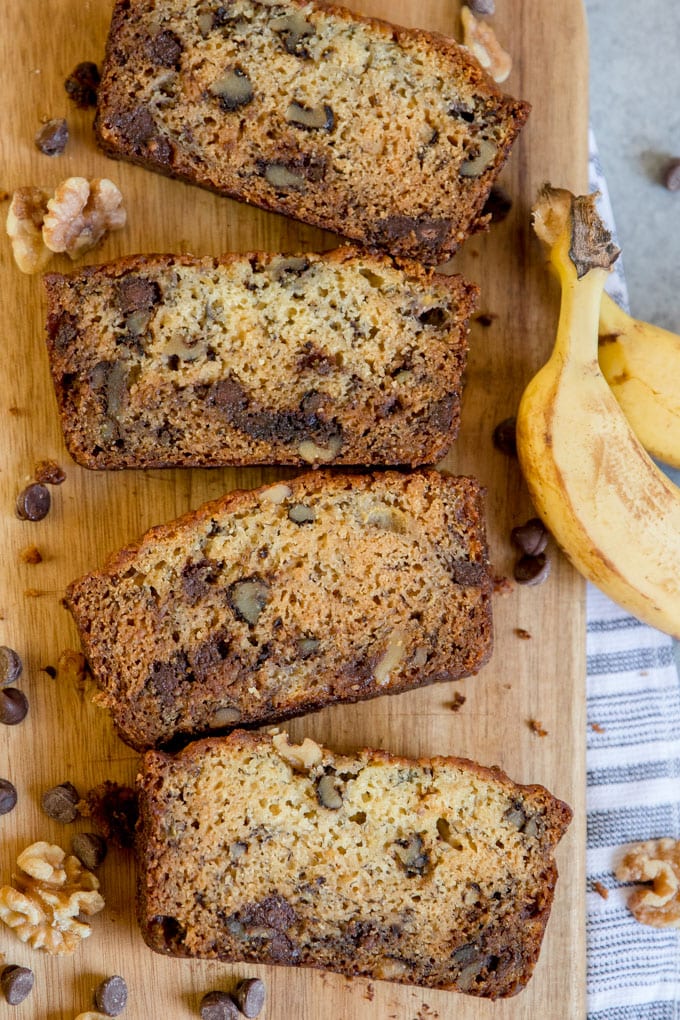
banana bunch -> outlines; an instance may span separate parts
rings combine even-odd
[[[599,326],[599,364],[620,405],[642,444],[654,457],[676,468],[680,468],[680,336],[656,326],[636,320],[627,314],[605,293],[601,304]]]
[[[518,458],[536,510],[575,568],[632,615],[653,626],[680,639],[680,492],[648,455],[620,407],[598,363],[598,329],[605,282],[618,252],[596,211],[594,196],[574,197],[570,192],[545,186],[533,210],[534,230],[549,249],[549,261],[560,279],[562,298],[556,339],[551,356],[527,386],[518,408],[516,432]]]

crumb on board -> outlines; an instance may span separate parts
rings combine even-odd
[[[31,565],[39,564],[43,559],[42,553],[36,545],[31,545],[20,550],[19,555],[21,562]]]
[[[466,697],[459,692],[456,692],[451,700],[445,703],[445,707],[454,712],[457,712],[462,707],[466,700]]]
[[[544,728],[542,724],[539,720],[532,718],[527,720],[528,726],[535,735],[539,737],[544,737],[548,735],[548,731]]]
[[[493,575],[493,595],[502,595],[502,596],[510,594],[514,590],[514,586],[508,577],[503,575]]]
[[[530,632],[524,628],[519,627],[514,629],[514,632],[517,637],[523,640],[529,640],[533,637]]]

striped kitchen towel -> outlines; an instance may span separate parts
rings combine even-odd
[[[618,882],[613,873],[630,843],[665,837],[680,839],[680,683],[672,639],[632,618],[589,584],[587,594],[587,968],[589,1020],[680,1020],[680,928],[656,929],[636,922],[626,905],[631,887]],[[590,140],[590,189],[600,192],[599,211],[613,230],[614,225],[604,176],[592,134]],[[627,296],[621,258],[607,288],[615,299],[627,308]]]

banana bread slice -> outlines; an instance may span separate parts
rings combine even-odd
[[[114,8],[98,96],[95,132],[105,153],[336,232],[368,245],[375,245],[433,264],[447,259],[467,235],[485,224],[484,203],[529,112],[528,104],[505,96],[467,50],[441,35],[401,28],[315,0],[118,0]]]
[[[396,472],[354,475],[318,471],[251,491],[233,492],[147,534],[137,543],[114,555],[101,570],[72,583],[65,601],[74,618],[94,677],[102,690],[98,700],[109,709],[122,738],[136,748],[166,745],[214,730],[279,720],[338,702],[355,701],[476,673],[492,651],[491,580],[487,556],[482,495],[475,479],[446,477],[433,470],[403,474]]]
[[[458,433],[463,372],[467,355],[468,318],[476,303],[477,288],[461,279],[427,271],[418,264],[345,247],[323,255],[231,254],[218,259],[185,255],[139,255],[65,275],[47,274],[47,345],[65,440],[74,460],[91,469],[270,464],[418,465],[439,461]]]
[[[371,749],[352,755],[338,755],[306,738],[302,745],[290,745],[286,734],[233,732],[228,738],[213,738],[192,744],[175,757],[154,750],[145,754],[138,782],[141,809],[138,833],[138,916],[145,941],[158,953],[199,958],[319,967],[344,973],[458,991],[491,998],[513,995],[526,985],[537,961],[558,878],[553,851],[570,823],[571,809],[540,786],[516,785],[500,770],[453,757],[412,760]]]

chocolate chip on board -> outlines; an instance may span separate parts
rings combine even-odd
[[[511,541],[519,550],[522,554],[534,557],[545,551],[548,541],[548,532],[540,518],[533,517],[524,524],[512,529],[511,534]]]
[[[663,181],[666,188],[671,191],[680,191],[680,159],[673,159],[667,166],[664,173]]]
[[[4,779],[0,779],[0,815],[5,815],[12,811],[17,802],[17,791],[13,784],[8,780]]]
[[[100,74],[96,64],[86,61],[78,64],[65,81],[65,89],[67,94],[79,108],[84,109],[96,106],[97,100],[97,92],[100,81]]]
[[[22,722],[26,715],[29,707],[28,700],[25,694],[17,688],[6,687],[0,691],[0,723],[7,725],[16,725]]]
[[[509,417],[497,424],[493,433],[493,442],[495,447],[501,452],[507,455],[516,456],[517,452],[516,441],[516,419],[513,417]]]
[[[551,563],[545,553],[541,553],[535,556],[522,555],[515,565],[513,575],[515,580],[518,584],[529,585],[537,585],[542,583],[548,578],[551,568]]]
[[[234,1001],[226,992],[218,991],[211,991],[202,998],[200,1006],[200,1015],[203,1020],[239,1020],[239,1011]]]
[[[96,1008],[107,1016],[116,1017],[120,1015],[126,1007],[128,994],[127,984],[122,976],[114,975],[104,979],[97,987],[94,995]]]
[[[17,1005],[24,1001],[33,989],[34,981],[34,973],[28,968],[16,965],[11,965],[3,968],[0,974],[0,987],[7,1003],[11,1005]]]
[[[243,979],[238,985],[233,993],[233,998],[241,1012],[244,1016],[250,1020],[259,1016],[264,1006],[266,995],[266,990],[264,982],[258,978]]]
[[[49,817],[64,824],[72,822],[78,817],[79,812],[78,805],[80,797],[73,784],[66,782],[49,789],[43,793],[41,801],[43,809]]]
[[[16,501],[16,512],[18,517],[23,520],[34,521],[39,521],[46,517],[50,509],[51,503],[50,493],[46,486],[40,483],[32,483],[23,489],[19,494]]]
[[[35,146],[44,154],[51,157],[63,154],[69,138],[68,126],[64,118],[56,118],[48,121],[39,129],[35,136]]]
[[[88,870],[94,870],[102,864],[107,854],[108,848],[105,839],[97,833],[85,832],[76,834],[72,840],[71,846],[72,852]]]
[[[22,660],[15,650],[6,646],[0,646],[0,688],[15,683],[21,675],[23,667]]]

